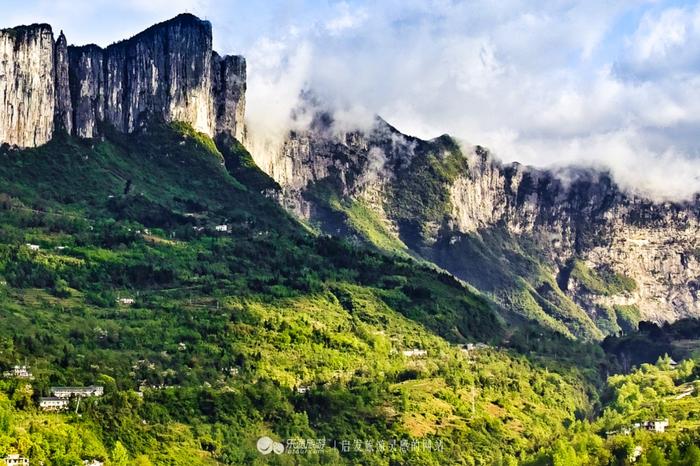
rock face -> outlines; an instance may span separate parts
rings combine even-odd
[[[98,124],[104,120],[105,105],[104,92],[105,88],[104,81],[104,57],[103,50],[96,46],[90,45],[82,47],[69,49],[69,77],[71,101],[71,106],[73,110],[72,123],[73,130],[72,134],[84,138],[91,138],[98,135]]]
[[[73,134],[73,116],[72,103],[70,91],[68,44],[65,36],[62,31],[55,43],[55,60],[54,64],[55,76],[55,117],[54,122],[55,130],[64,131],[70,134]]]
[[[245,140],[245,128],[244,124],[245,108],[246,76],[246,63],[244,58],[240,56],[229,56],[221,57],[214,52],[212,59],[212,95],[215,127],[213,131],[217,134],[227,133],[240,141]]]
[[[560,285],[579,305],[594,316],[603,309],[619,306],[636,306],[642,319],[660,322],[700,315],[700,201],[681,203],[657,203],[621,192],[608,174],[585,170],[574,170],[558,175],[513,164],[504,166],[493,160],[485,150],[477,148],[470,173],[458,176],[451,188],[451,227],[458,232],[477,232],[501,224],[513,235],[526,235],[535,239],[548,260],[556,266]],[[611,271],[632,280],[633,288],[606,291],[586,289],[567,269],[572,258],[580,258],[590,271]]]
[[[4,110],[0,116],[0,142],[26,147],[42,144],[50,140],[55,128],[83,138],[98,137],[105,123],[122,132],[132,132],[149,119],[154,118],[165,122],[184,121],[210,136],[226,134],[242,139],[244,130],[246,64],[243,57],[219,57],[212,49],[212,35],[210,23],[184,13],[171,20],[155,25],[130,39],[102,48],[95,45],[69,47],[63,33],[54,44],[51,28],[47,24],[0,32],[0,49],[3,77],[0,81]]]
[[[333,131],[331,117],[318,117],[308,131],[292,133],[278,154],[253,154],[261,167],[283,186],[282,201],[289,208],[329,232],[367,240],[378,235],[356,226],[351,208],[362,204],[374,217],[374,229],[402,244],[413,254],[432,261],[491,295],[498,303],[523,316],[536,319],[560,331],[597,338],[629,327],[640,320],[672,321],[682,317],[700,315],[700,199],[685,203],[657,203],[622,192],[607,173],[574,168],[558,173],[498,162],[481,146],[464,151],[447,135],[428,142],[405,136],[379,119],[371,131],[339,134]]]
[[[21,146],[35,146],[45,143],[51,139],[54,127],[53,120],[55,102],[54,63],[54,50],[53,37],[50,26],[43,24],[13,28],[0,31],[0,142]]]

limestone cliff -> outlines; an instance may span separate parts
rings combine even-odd
[[[68,45],[65,35],[61,32],[55,44],[55,60],[54,64],[55,76],[55,116],[54,125],[56,130],[64,131],[70,134],[73,132],[73,114],[69,78],[69,66]]]
[[[244,123],[245,113],[246,69],[246,63],[244,58],[240,56],[229,56],[221,57],[214,52],[212,60],[212,85],[214,120],[214,133],[219,134],[226,133],[240,141],[245,140],[245,127]]]
[[[0,142],[26,147],[39,145],[49,141],[56,128],[83,138],[97,137],[105,124],[123,132],[132,132],[150,118],[166,121],[182,121],[211,136],[226,134],[241,139],[244,133],[246,63],[243,57],[219,57],[212,49],[212,33],[210,23],[184,13],[166,22],[155,25],[131,38],[103,48],[93,45],[77,47],[69,46],[63,34],[54,42],[50,26],[44,25],[17,28],[0,32],[0,111]]]
[[[595,337],[633,327],[639,320],[670,321],[686,316],[700,316],[700,201],[681,203],[657,203],[622,192],[607,173],[574,168],[555,173],[514,164],[501,164],[480,146],[464,151],[447,135],[428,142],[406,136],[379,119],[371,131],[338,134],[332,130],[332,118],[319,116],[307,131],[292,133],[278,154],[254,154],[260,165],[283,186],[282,201],[290,208],[328,232],[345,235],[431,260],[493,296],[507,311],[538,320],[565,333]],[[361,208],[365,221],[356,217]]]
[[[54,63],[54,50],[53,37],[50,26],[42,24],[0,30],[0,142],[21,146],[35,146],[45,143],[51,139],[54,127],[53,120],[55,102]]]
[[[605,313],[620,307],[636,307],[640,318],[659,322],[700,315],[700,202],[672,203],[658,203],[621,192],[608,174],[574,168],[559,174],[527,168],[514,164],[505,166],[494,161],[483,149],[477,148],[469,173],[457,177],[450,188],[452,209],[449,214],[451,230],[466,233],[475,232],[501,224],[513,235],[526,235],[535,239],[548,260],[555,265],[561,288],[592,316],[606,319]],[[627,286],[613,286],[603,276],[626,277]],[[583,262],[574,266],[571,261],[576,258]]]

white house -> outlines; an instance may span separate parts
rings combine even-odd
[[[468,353],[472,351],[476,351],[486,349],[490,347],[486,344],[482,343],[467,343],[466,345],[462,345],[460,349],[461,349],[462,352]]]
[[[51,392],[56,398],[69,399],[73,397],[101,397],[104,393],[104,387],[100,386],[89,386],[85,387],[51,387]]]
[[[636,423],[632,426],[636,429],[644,429],[650,431],[661,433],[665,432],[665,429],[669,426],[669,422],[666,418],[665,420],[644,421],[640,423]]]
[[[39,245],[27,243],[26,245],[30,250],[34,251],[38,251],[40,250],[40,246]]]
[[[119,304],[126,305],[132,305],[135,303],[135,299],[133,298],[119,298],[118,301]]]
[[[65,398],[51,397],[43,397],[39,399],[39,406],[42,410],[47,411],[60,411],[68,409],[69,403],[69,399]]]
[[[86,466],[104,466],[104,462],[94,459],[90,459],[92,460],[83,460],[83,465]]]
[[[417,349],[412,349],[410,350],[405,350],[402,352],[404,356],[409,357],[423,357],[427,356],[427,350]]]
[[[229,228],[228,225],[224,224],[220,224],[222,225],[216,225],[215,227],[215,231],[222,232],[228,232]]]
[[[659,421],[653,421],[652,424],[652,429],[656,432],[661,432],[661,433],[665,432],[665,430],[669,425],[669,421],[667,420],[663,420]]]
[[[20,455],[16,454],[10,454],[4,458],[4,461],[6,465],[11,466],[19,465],[24,466],[28,466],[29,464],[29,459],[27,458],[21,457]]]
[[[309,386],[300,386],[295,390],[300,394],[304,394],[308,392],[310,388]]]

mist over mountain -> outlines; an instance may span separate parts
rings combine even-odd
[[[698,130],[697,41],[698,7],[692,2],[525,2],[521,1],[493,2],[393,1],[384,2],[346,1],[320,4],[311,0],[295,2],[274,1],[262,5],[214,0],[167,2],[130,2],[116,7],[104,2],[26,2],[7,11],[4,26],[44,21],[64,30],[72,44],[96,43],[106,46],[173,15],[173,7],[215,20],[214,49],[246,56],[250,72],[248,92],[251,135],[274,140],[278,146],[290,124],[290,113],[298,104],[302,91],[311,90],[324,99],[339,121],[364,128],[377,113],[405,133],[428,139],[447,133],[471,145],[482,144],[503,161],[550,167],[574,164],[612,169],[615,178],[627,191],[664,200],[684,200],[700,190],[697,135]],[[124,18],[116,23],[108,20],[112,16]]]
[[[249,113],[251,134],[270,134],[276,125],[284,125],[306,89],[318,94],[345,129],[354,124],[363,129],[376,113],[404,132],[427,140],[446,132],[473,145],[481,143],[506,162],[516,161],[545,168],[574,164],[612,170],[616,181],[629,192],[665,200],[687,200],[700,190],[697,133],[697,58],[692,46],[698,9],[692,6],[663,9],[662,4],[645,11],[621,1],[602,9],[597,2],[552,4],[510,2],[499,7],[483,2],[391,2],[380,6],[340,4],[334,16],[291,26],[288,31],[260,40],[248,55],[254,73],[250,83],[250,100],[256,102]],[[277,115],[275,125],[268,120],[271,113]],[[664,73],[648,71],[664,67]]]

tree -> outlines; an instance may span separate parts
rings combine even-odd
[[[581,464],[577,456],[575,449],[568,443],[559,439],[555,445],[554,451],[552,455],[552,461],[554,466],[575,466]]]
[[[111,455],[111,466],[130,466],[130,458],[128,452],[124,446],[120,441],[117,441],[113,449]]]
[[[659,447],[653,446],[655,447],[650,448],[646,456],[646,459],[650,466],[668,466],[668,461],[667,461],[663,451]]]
[[[140,456],[136,457],[133,463],[134,466],[151,466],[153,465],[148,456],[144,455],[138,455]]]
[[[20,409],[26,409],[32,405],[32,397],[34,393],[31,384],[20,383],[13,393],[12,399],[16,407]]]
[[[683,466],[700,466],[700,448],[695,445],[690,445],[686,451],[683,460]]]

